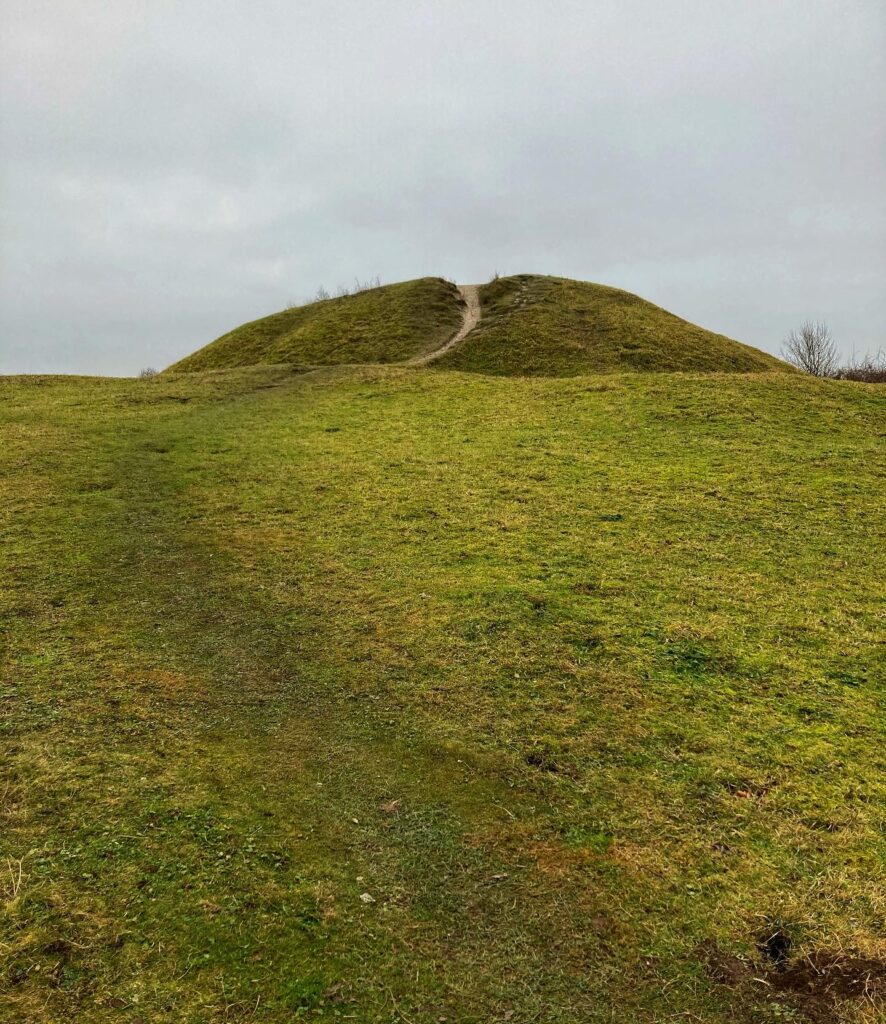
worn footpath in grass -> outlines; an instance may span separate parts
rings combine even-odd
[[[692,377],[678,375],[512,380],[412,370],[331,370],[299,376],[269,367],[141,382],[38,378],[0,381],[2,569],[2,861],[4,875],[0,1019],[119,1021],[285,1020],[452,1021],[876,1020],[876,966],[883,956],[882,477],[883,400],[874,388],[781,375]],[[845,985],[801,991],[789,969],[808,960],[831,965],[838,953],[869,979],[868,992]],[[757,943],[776,933],[789,945],[779,972]]]

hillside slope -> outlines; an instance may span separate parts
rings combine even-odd
[[[482,318],[479,326],[461,345],[437,361],[436,367],[502,375],[539,375],[566,376],[610,370],[721,372],[750,372],[791,369],[771,355],[696,326],[628,292],[596,284],[536,275],[520,275],[495,280],[481,288]]]
[[[430,364],[437,368],[507,376],[566,376],[609,371],[759,372],[776,370],[793,373],[792,368],[771,355],[696,326],[628,292],[596,284],[535,275],[520,275],[496,280],[480,288],[481,320],[465,339]],[[294,364],[299,365],[373,364],[414,361],[441,348],[459,327],[464,306],[456,286],[440,278],[422,278],[286,310],[242,325],[168,368],[176,373],[223,369],[254,365]]]
[[[358,1022],[608,1024],[703,1021],[707,1024],[874,1024],[886,983],[882,828],[885,805],[882,620],[884,565],[881,453],[886,404],[875,387],[776,373],[749,376],[623,373],[563,380],[345,366],[303,376],[279,365],[140,380],[0,379],[0,1020],[55,1024]],[[787,947],[773,963],[759,943],[777,932]]]
[[[325,365],[355,363],[387,363],[405,360],[440,347],[457,328],[461,318],[458,290],[453,284],[438,278],[424,278],[396,284],[376,287],[353,295],[319,301],[293,308],[241,325],[170,367],[171,372],[189,372],[264,364]]]

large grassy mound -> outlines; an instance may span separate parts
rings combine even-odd
[[[240,326],[175,364],[170,370],[188,372],[263,364],[321,365],[356,363],[387,363],[405,360],[440,347],[456,330],[461,320],[459,297],[455,285],[438,278],[424,278],[397,284],[372,288],[352,295],[324,300],[286,310]]]
[[[536,275],[521,275],[495,280],[481,288],[482,317],[478,327],[433,366],[489,374],[567,376],[621,370],[719,372],[792,371],[785,363],[761,351],[695,326],[630,293],[599,285]],[[424,278],[292,308],[240,326],[169,368],[173,371],[205,371],[255,365],[290,364],[304,366],[401,362],[439,349],[460,325],[462,307],[456,286],[442,279]]]
[[[884,566],[881,448],[886,408],[874,387],[788,375],[617,374],[562,380],[337,367],[298,376],[279,366],[133,381],[33,378],[0,383],[0,1021],[184,1021],[463,1022],[784,1024],[882,1020],[884,766],[882,621]]]
[[[495,280],[481,288],[482,318],[479,327],[435,366],[492,374],[565,376],[610,370],[745,372],[790,369],[775,357],[692,324],[632,294],[611,287],[538,275],[520,275]]]

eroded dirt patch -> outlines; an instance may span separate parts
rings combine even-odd
[[[840,1001],[865,999],[873,1004],[886,1006],[886,962],[872,958],[818,951],[806,957],[795,960],[783,970],[770,978],[773,988],[799,997],[799,1006],[814,1019],[829,1020],[824,1011],[834,1009]],[[819,1012],[818,1019],[810,1011]]]
[[[842,1006],[848,1002],[865,1002],[875,1007],[886,1007],[886,961],[857,954],[820,950],[779,963],[761,962],[743,958],[721,948],[716,943],[708,942],[699,947],[698,953],[710,978],[724,985],[747,990],[749,996],[771,1001],[773,997],[800,1012],[814,1024],[838,1024],[843,1019]]]

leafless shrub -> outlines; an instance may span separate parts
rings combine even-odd
[[[786,361],[812,375],[819,377],[834,377],[838,368],[838,358],[836,348],[827,325],[823,322],[805,321],[797,331],[792,331],[785,340],[782,350],[782,356]]]
[[[853,357],[847,365],[837,369],[834,375],[837,379],[881,384],[886,383],[886,354],[881,350],[874,356],[868,354],[859,358]]]
[[[365,281],[355,278],[354,285],[350,288],[341,284],[335,289],[334,298],[343,298],[381,287],[381,278],[377,275]],[[334,297],[326,287],[321,285],[316,291],[313,297],[307,303],[325,301]]]
[[[381,287],[380,277],[377,275],[373,278],[371,278],[364,282],[355,277],[355,282],[352,294],[357,294],[374,289],[375,288]]]
[[[138,378],[145,380],[151,379],[157,376],[159,372],[158,370],[152,367],[147,367],[139,371]]]

